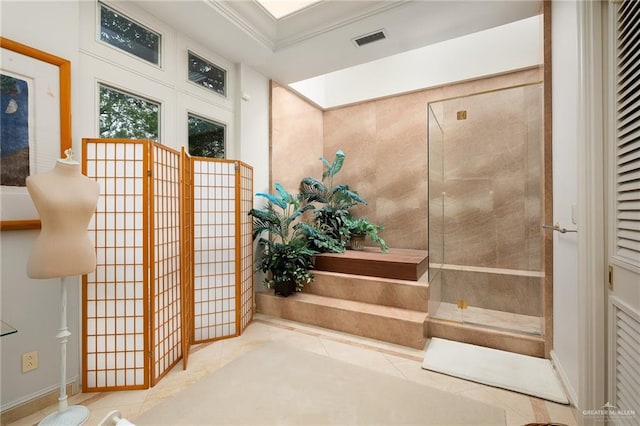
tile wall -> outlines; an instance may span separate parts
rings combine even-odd
[[[530,86],[517,93],[502,92],[488,100],[479,98],[473,103],[462,104],[470,95],[543,81],[543,71],[541,67],[361,103],[323,111],[277,83],[272,84],[271,167],[272,182],[281,182],[289,189],[295,189],[303,176],[321,176],[323,166],[317,158],[324,156],[331,160],[339,148],[347,154],[343,169],[336,177],[338,182],[347,184],[367,200],[368,204],[353,211],[385,226],[382,236],[392,248],[428,249],[428,133],[427,110],[429,103],[454,99],[439,111],[446,134],[446,153],[442,166],[443,188],[448,195],[441,205],[429,199],[432,208],[445,208],[444,225],[446,240],[440,262],[450,264],[532,271],[542,270],[542,241],[539,227],[542,204],[541,156],[543,131],[540,108],[526,108],[528,102],[542,105],[542,90],[540,86]],[[541,315],[540,278],[516,278],[512,284],[504,284],[504,275],[482,277],[488,284],[475,288],[468,275],[450,274],[441,276],[443,288],[439,290],[443,303],[464,293],[473,299],[469,302],[529,315]],[[456,125],[455,113],[463,108],[467,111],[466,125]],[[463,283],[447,289],[446,280]],[[443,235],[435,229],[431,235]],[[484,288],[493,288],[488,295]]]
[[[322,171],[322,163],[318,160],[323,154],[323,112],[318,108],[310,104],[284,87],[272,82],[271,89],[271,128],[270,149],[271,153],[270,176],[270,192],[274,193],[273,184],[281,183],[287,191],[297,193],[300,181],[304,176],[312,176],[321,177]]]

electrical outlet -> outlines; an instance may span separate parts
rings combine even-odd
[[[37,350],[32,352],[22,354],[22,372],[25,373],[34,370],[38,368],[38,354]]]

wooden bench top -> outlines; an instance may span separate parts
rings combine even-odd
[[[347,250],[342,253],[323,253],[315,256],[315,265],[314,269],[318,270],[351,274],[416,281],[428,270],[428,252],[424,250],[390,248],[387,253],[382,253],[378,247],[365,247],[364,250]]]

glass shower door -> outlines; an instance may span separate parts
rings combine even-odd
[[[443,148],[444,134],[439,122],[442,118],[443,104],[437,103],[428,105],[428,162],[429,166],[428,203],[428,242],[429,266],[428,271],[429,287],[429,313],[438,312],[442,296],[442,268],[444,261],[444,156]]]
[[[543,129],[543,97],[542,84],[538,83],[436,102],[429,104],[429,226],[430,282],[434,297],[429,309],[432,317],[522,333],[542,335],[542,305],[544,273],[542,223],[543,169],[542,165]]]

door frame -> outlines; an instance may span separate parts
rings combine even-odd
[[[577,1],[579,70],[578,75],[579,93],[577,130],[578,136],[578,179],[577,216],[579,229],[578,240],[578,352],[579,373],[578,404],[582,410],[600,408],[606,403],[606,293],[607,267],[605,229],[605,169],[606,159],[604,131],[605,118],[603,77],[607,77],[604,70],[602,17],[608,2]]]

